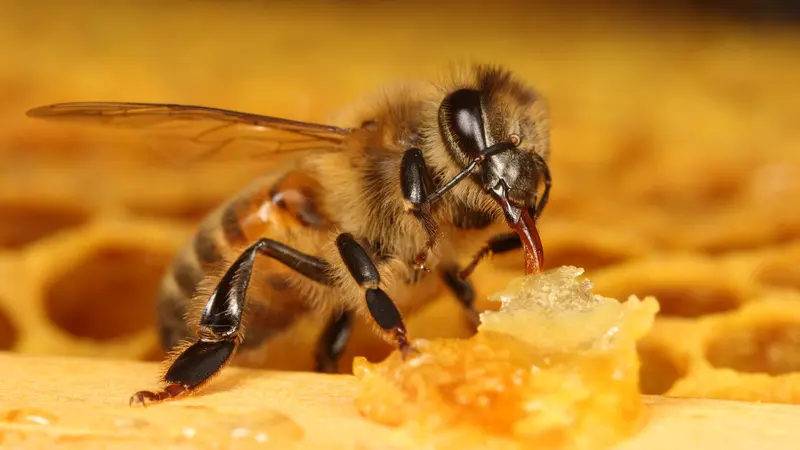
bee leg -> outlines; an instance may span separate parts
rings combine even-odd
[[[434,189],[432,176],[420,149],[412,148],[405,151],[401,164],[401,174],[400,179],[401,187],[406,204],[407,211],[412,214],[418,219],[428,236],[428,241],[425,247],[415,258],[413,262],[418,270],[429,271],[425,265],[429,250],[435,246],[438,234],[438,228],[431,214],[431,205],[427,200]]]
[[[444,282],[454,295],[459,302],[463,305],[466,311],[467,317],[472,327],[476,332],[480,321],[478,312],[474,309],[475,293],[472,284],[469,280],[460,277],[459,272],[456,268],[450,268],[441,271],[441,275]]]
[[[500,254],[516,250],[522,248],[522,242],[520,236],[514,232],[509,232],[496,235],[489,239],[479,251],[474,256],[470,263],[457,274],[458,278],[462,279],[467,279],[472,273],[483,258],[492,254]]]
[[[242,340],[239,333],[244,305],[244,295],[256,253],[252,248],[243,253],[230,267],[221,280],[207,302],[200,319],[197,331],[198,340],[183,349],[167,370],[162,379],[166,386],[163,390],[158,392],[142,391],[135,393],[130,400],[130,404],[142,404],[163,401],[191,392],[199,388],[223,368],[234,354]]]
[[[206,304],[199,321],[196,333],[198,339],[182,349],[167,370],[162,379],[166,386],[163,390],[155,392],[147,391],[139,391],[132,396],[129,403],[145,405],[149,403],[163,401],[198,390],[225,367],[236,352],[243,339],[242,326],[242,316],[245,309],[245,300],[256,256],[259,252],[273,258],[315,281],[328,284],[327,274],[328,264],[321,259],[304,254],[276,241],[268,239],[261,239],[246,249],[231,265],[219,282]]]
[[[345,265],[354,279],[364,291],[367,308],[378,326],[392,338],[404,357],[414,350],[408,340],[406,328],[399,311],[391,299],[380,287],[380,275],[375,264],[364,249],[350,233],[341,233],[336,240],[336,244],[341,257]]]
[[[539,154],[534,152],[535,161],[539,168],[543,177],[544,183],[544,190],[541,198],[535,205],[532,216],[533,220],[538,220],[546,205],[547,205],[552,184],[551,174],[548,166],[546,162]]]
[[[341,311],[343,312],[333,314],[322,333],[317,346],[316,361],[316,371],[326,373],[338,373],[337,363],[349,339],[353,324],[353,313],[350,311]]]

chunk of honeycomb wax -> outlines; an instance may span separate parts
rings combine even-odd
[[[405,359],[396,351],[381,363],[371,363],[362,358],[354,360],[354,372],[361,384],[355,404],[362,415],[377,422],[401,427],[411,436],[425,440],[425,448],[529,448],[588,449],[604,448],[633,434],[643,422],[643,408],[638,387],[639,362],[635,343],[649,331],[659,307],[655,299],[630,297],[625,303],[593,294],[591,283],[581,277],[583,269],[566,266],[514,279],[505,291],[495,293],[491,298],[502,303],[500,309],[483,313],[477,334],[468,339],[419,340],[414,343],[418,351]]]

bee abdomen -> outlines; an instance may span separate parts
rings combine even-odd
[[[201,226],[194,235],[192,244],[194,252],[199,262],[204,265],[220,264],[223,260],[223,254],[211,231],[206,227]]]
[[[187,311],[194,314],[202,308],[203,299],[195,295],[201,283],[211,276],[219,275],[224,269],[225,262],[238,258],[236,251],[250,245],[262,236],[277,239],[291,247],[298,243],[289,239],[297,228],[326,230],[328,222],[319,211],[315,201],[313,180],[301,173],[291,172],[281,177],[272,177],[258,181],[207,216],[197,229],[190,242],[179,251],[165,275],[158,301],[159,328],[163,347],[169,349],[182,339],[191,336]],[[256,272],[248,290],[248,316],[244,347],[254,347],[285,329],[309,311],[308,302],[299,296],[290,278],[300,276],[280,264],[263,261]],[[213,288],[212,280],[208,280],[207,288]]]
[[[163,350],[168,351],[181,341],[192,336],[192,332],[186,320],[187,313],[191,300],[191,295],[186,294],[177,286],[171,272],[167,274],[162,282],[157,301],[158,333],[161,346]]]
[[[174,280],[181,293],[189,297],[193,294],[205,275],[203,269],[195,258],[191,258],[195,255],[187,254],[189,252],[181,252],[175,259],[172,266],[171,273]]]
[[[232,252],[231,247],[216,237],[214,229],[220,229],[220,214],[223,209],[219,209],[204,219],[195,232],[190,242],[183,246],[178,252],[164,274],[157,301],[158,326],[161,344],[164,350],[169,350],[181,340],[191,337],[194,333],[189,324],[188,312],[192,310],[195,293],[203,280],[212,273],[218,272],[224,262]]]
[[[220,219],[220,223],[224,238],[229,246],[242,246],[247,244],[248,240],[241,222],[243,213],[252,211],[252,200],[243,198],[239,198],[234,200],[223,208]]]

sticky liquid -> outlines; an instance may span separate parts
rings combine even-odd
[[[524,448],[597,449],[606,447],[634,433],[641,423],[643,409],[638,388],[639,363],[635,344],[651,327],[658,305],[652,297],[643,301],[633,298],[625,303],[592,295],[588,283],[577,279],[581,269],[566,267],[514,280],[507,291],[496,294],[493,298],[504,303],[499,312],[482,313],[480,331],[469,340],[447,339],[415,343],[420,353],[405,360],[396,352],[380,363],[372,364],[361,358],[354,362],[354,371],[361,383],[356,405],[362,415],[377,422],[404,427],[414,436],[433,448]]]

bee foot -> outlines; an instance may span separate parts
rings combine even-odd
[[[145,407],[150,403],[158,403],[178,396],[187,391],[185,386],[177,384],[167,386],[163,391],[151,392],[153,391],[139,391],[133,394],[129,400],[129,407],[142,405],[140,406]]]
[[[473,332],[473,333],[477,333],[479,326],[481,322],[480,319],[480,315],[476,310],[469,308],[471,309],[467,309],[466,315],[469,326]]]
[[[411,357],[418,356],[420,353],[415,346],[411,345],[407,345],[409,346],[401,347],[400,349],[401,355],[404,361]]]
[[[401,355],[404,360],[411,356],[419,355],[419,351],[409,341],[405,330],[395,330],[395,339],[397,343],[398,350],[400,351]]]

